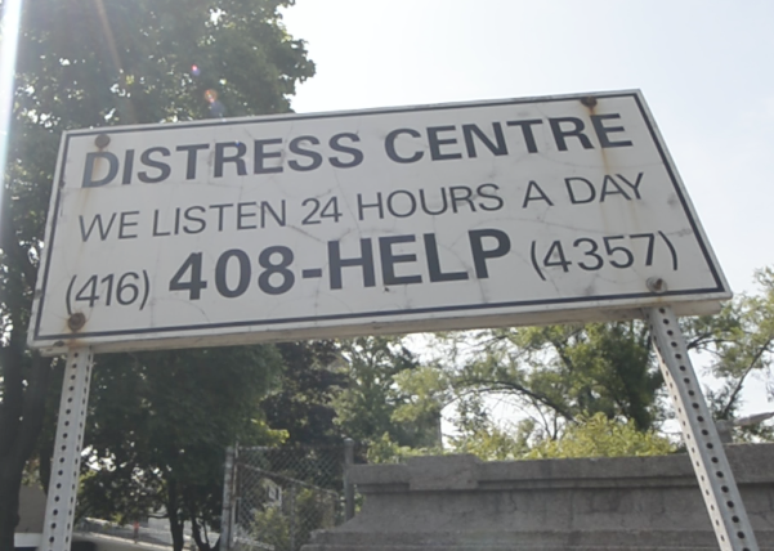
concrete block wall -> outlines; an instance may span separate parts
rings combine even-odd
[[[515,551],[658,550],[704,551],[719,549],[687,454],[662,457],[486,462],[467,455],[412,458],[400,465],[359,465],[352,468],[351,477],[366,500],[362,509],[352,520],[333,530],[317,532],[303,551],[404,551],[429,548],[456,551],[511,550]],[[726,449],[761,549],[774,551],[774,445],[734,445]]]

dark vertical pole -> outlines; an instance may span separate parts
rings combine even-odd
[[[296,551],[296,518],[297,514],[296,505],[296,486],[295,482],[292,482],[290,488],[290,525],[289,529],[290,533],[290,551]]]
[[[350,470],[354,462],[354,441],[350,438],[345,438],[345,463],[344,480],[345,502],[345,520],[349,520],[354,517],[355,510],[354,495],[354,486],[350,479]]]
[[[232,537],[231,533],[234,522],[233,515],[234,486],[235,458],[236,452],[234,447],[228,447],[226,450],[223,497],[221,520],[221,526],[220,547],[221,551],[228,551],[231,547]]]

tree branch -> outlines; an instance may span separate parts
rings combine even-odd
[[[774,340],[774,339],[768,339],[764,345],[759,348],[749,365],[745,370],[741,378],[740,378],[730,396],[727,404],[721,413],[721,418],[726,418],[730,411],[740,392],[746,378],[752,371],[755,367],[756,364]]]
[[[574,416],[571,412],[544,395],[533,391],[515,382],[494,381],[483,379],[467,379],[460,382],[469,385],[487,385],[491,386],[490,391],[497,391],[508,390],[517,392],[525,395],[554,410],[559,414],[569,420],[573,420]],[[488,389],[479,389],[485,391]]]

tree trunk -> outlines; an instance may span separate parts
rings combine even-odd
[[[200,527],[195,518],[195,514],[192,512],[188,512],[191,516],[190,522],[191,520],[192,535],[195,542],[199,551],[211,551],[212,548],[206,540],[202,536]]]
[[[14,532],[19,519],[18,515],[19,499],[19,495],[22,477],[21,472],[11,461],[0,461],[0,550],[13,550],[14,546]]]
[[[13,549],[14,532],[18,523],[19,495],[25,463],[33,452],[42,427],[47,389],[49,381],[50,362],[34,354],[31,362],[25,388],[23,372],[25,361],[23,344],[20,340],[22,332],[14,329],[8,346],[2,349],[2,374],[4,378],[4,392],[3,401],[0,405],[0,550]]]
[[[167,486],[168,497],[167,504],[167,510],[173,543],[173,551],[183,551],[184,547],[184,534],[183,532],[185,519],[180,516],[178,506],[178,499],[176,481],[169,480]]]
[[[0,376],[3,380],[3,393],[0,405],[0,551],[13,550],[14,532],[18,522],[19,495],[24,465],[33,452],[42,427],[50,374],[51,361],[41,358],[35,351],[30,356],[26,350],[26,328],[37,271],[30,261],[29,251],[20,245],[14,225],[8,188],[2,190],[4,207],[0,219],[0,247],[5,257],[2,262],[8,267],[9,276],[3,291],[4,312],[12,321],[12,329],[6,345],[0,348]]]

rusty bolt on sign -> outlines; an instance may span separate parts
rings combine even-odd
[[[78,312],[71,315],[68,319],[67,324],[71,331],[76,332],[84,326],[86,322],[86,316],[82,313]]]
[[[595,107],[597,104],[597,100],[595,97],[591,96],[585,96],[587,97],[583,97],[580,101],[584,106],[591,108]]]
[[[110,137],[106,134],[99,134],[95,139],[94,143],[97,147],[101,149],[109,145],[110,141]]]
[[[646,284],[648,289],[655,293],[664,293],[667,289],[666,282],[662,278],[658,277],[652,277],[647,279]]]

